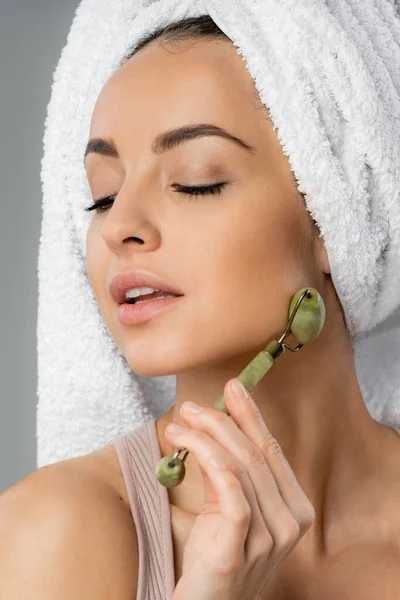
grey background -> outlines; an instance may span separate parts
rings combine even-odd
[[[37,270],[41,217],[41,201],[40,163],[43,153],[43,136],[47,105],[51,94],[52,75],[64,46],[79,0],[0,0],[0,179],[1,185],[0,208],[0,266],[1,270],[0,297],[0,378],[1,384],[0,407],[0,493],[36,469],[36,410],[37,368],[36,335],[38,289]]]

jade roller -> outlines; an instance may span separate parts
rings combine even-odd
[[[285,349],[295,352],[301,349],[304,344],[314,341],[320,333],[325,323],[325,307],[322,297],[315,288],[305,287],[298,291],[292,299],[289,306],[288,323],[285,331],[278,341],[272,340],[247,366],[237,377],[249,392],[254,388],[270,369],[278,358],[283,354]],[[178,450],[171,456],[165,456],[159,462],[156,469],[156,475],[159,482],[166,487],[170,488],[179,485],[185,477],[185,461],[190,451],[184,448]],[[212,406],[228,415],[230,414],[226,405],[224,395],[221,395]],[[283,341],[290,333],[301,343],[295,348]],[[184,453],[181,460],[178,455],[183,451]]]

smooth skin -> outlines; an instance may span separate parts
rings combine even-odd
[[[242,463],[247,473],[239,479],[243,492],[234,486],[239,511],[255,504],[249,480],[260,502],[260,511],[269,511],[268,528],[255,532],[254,545],[266,560],[265,575],[275,562],[266,558],[266,535],[272,526],[284,528],[287,521],[270,518],[280,508],[270,501],[271,478],[261,490],[255,472],[270,469],[279,488],[283,473],[276,474],[273,466],[288,464],[295,475],[295,499],[282,498],[300,523],[307,501],[312,505],[315,519],[297,542],[289,535],[288,552],[263,589],[260,599],[395,600],[399,587],[400,494],[399,435],[370,417],[358,384],[352,347],[331,277],[328,257],[317,227],[313,223],[296,188],[289,163],[265,109],[257,101],[254,85],[242,59],[230,42],[201,40],[170,48],[151,43],[115,73],[100,92],[91,121],[90,136],[113,138],[120,158],[90,154],[85,161],[88,181],[94,199],[116,195],[104,214],[92,214],[87,239],[87,272],[105,323],[133,370],[148,377],[177,374],[176,401],[156,423],[161,455],[171,455],[183,440],[167,437],[166,426],[172,422],[188,426],[183,446],[190,448],[183,484],[169,490],[176,579],[186,583],[183,571],[196,547],[190,533],[197,530],[206,492],[202,461],[211,454],[230,455],[233,465]],[[63,598],[134,599],[138,564],[137,541],[125,487],[113,444],[90,454],[39,469],[0,495],[0,596],[12,600]],[[254,435],[250,413],[242,413],[240,423],[225,419],[211,407],[227,386],[270,340],[278,337],[286,328],[288,305],[293,295],[306,284],[316,288],[324,299],[327,314],[325,326],[317,340],[295,353],[286,352],[250,394],[259,409],[258,425],[273,437]],[[123,326],[117,318],[117,307],[107,287],[115,274],[139,268],[150,270],[182,290],[180,303],[139,326]],[[213,123],[251,144],[255,153],[217,136],[197,138],[157,155],[150,148],[156,135],[172,128],[195,123]],[[222,194],[190,197],[176,191],[174,185],[208,185],[226,181]],[[208,409],[194,422],[186,418],[182,406],[189,399]],[[214,594],[213,573],[203,573],[204,593]],[[250,461],[242,449],[243,435],[257,450]],[[262,583],[259,569],[247,572],[254,590]],[[245,528],[239,522],[237,542]],[[219,486],[229,474],[220,472]]]

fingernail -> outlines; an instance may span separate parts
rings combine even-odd
[[[165,428],[166,433],[169,433],[173,435],[178,434],[185,430],[186,428],[179,425],[175,423],[171,423]]]
[[[232,388],[234,392],[237,397],[241,398],[246,397],[244,398],[249,398],[249,394],[247,390],[239,379],[235,378],[232,382]]]
[[[203,411],[204,407],[199,405],[196,403],[189,401],[185,401],[182,406],[183,406],[184,411],[190,413],[199,413]]]

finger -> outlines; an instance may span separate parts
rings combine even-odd
[[[256,447],[263,455],[274,478],[280,494],[288,508],[298,523],[302,532],[308,529],[315,516],[314,508],[301,487],[277,440],[273,437],[264,420],[252,396],[237,396],[231,387],[232,379],[225,386],[225,395],[226,403],[232,419],[237,426],[243,433]]]
[[[249,535],[249,542],[247,546],[249,554],[257,554],[263,542],[262,531],[268,531],[273,540],[276,550],[280,550],[287,542],[287,527],[293,526],[292,533],[296,525],[293,518],[280,493],[273,475],[270,470],[267,462],[261,451],[252,443],[225,412],[209,407],[200,407],[204,410],[198,413],[191,414],[186,411],[188,405],[186,401],[181,407],[180,414],[183,420],[200,431],[205,433],[233,457],[245,468],[256,496],[257,510],[262,516],[262,527],[258,525],[254,536]]]
[[[182,418],[193,425],[198,422],[197,427],[208,433],[233,455],[237,457],[247,470],[255,491],[260,511],[263,517],[266,529],[270,532],[277,550],[282,549],[290,540],[299,537],[308,529],[312,522],[311,505],[299,486],[292,471],[292,481],[289,477],[289,485],[294,481],[301,493],[299,497],[291,500],[290,490],[286,492],[285,483],[280,482],[280,486],[284,488],[284,497],[281,493],[266,457],[262,451],[243,433],[234,420],[221,411],[211,408],[202,407],[203,411],[195,416],[191,416],[184,410],[188,403],[184,403],[181,408]],[[291,508],[285,503],[285,498],[289,498]],[[226,396],[233,397],[230,390]],[[258,535],[255,543],[259,543],[260,537]],[[240,399],[236,399],[235,404],[240,404]],[[251,404],[247,403],[247,407],[251,410]],[[253,410],[253,422],[256,422]],[[294,507],[295,515],[290,509]],[[227,384],[225,393],[229,388]]]
[[[165,435],[175,447],[186,448],[192,452],[201,467],[208,476],[205,480],[204,498],[205,512],[215,512],[215,503],[217,498],[220,504],[220,511],[223,518],[218,539],[219,547],[231,564],[237,564],[238,557],[243,555],[247,535],[253,535],[258,531],[259,535],[265,530],[265,526],[251,481],[245,468],[231,455],[206,433],[192,428],[186,428],[179,434],[170,434],[167,426]],[[210,462],[211,458],[215,459],[222,465],[221,470],[214,469]]]

